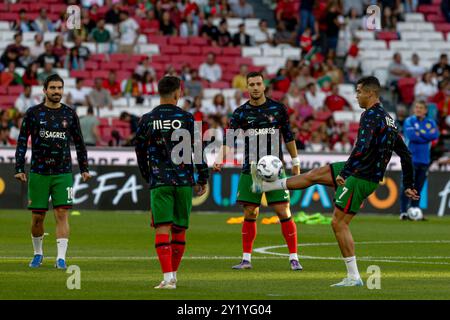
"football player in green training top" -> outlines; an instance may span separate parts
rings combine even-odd
[[[56,268],[61,269],[66,269],[66,255],[69,234],[68,211],[72,206],[73,198],[73,187],[72,164],[70,149],[70,141],[74,142],[76,148],[78,161],[83,181],[87,181],[91,177],[88,170],[87,152],[84,143],[77,114],[72,108],[60,102],[63,94],[64,81],[58,74],[52,74],[45,80],[44,85],[45,101],[28,109],[23,120],[16,149],[16,171],[15,178],[23,182],[27,182],[27,177],[25,173],[25,158],[29,136],[31,136],[31,145],[32,149],[31,166],[28,182],[28,209],[32,211],[32,225],[31,229],[34,252],[34,256],[29,266],[33,268],[39,267],[43,260],[43,250],[44,224],[45,215],[48,210],[48,201],[51,196],[56,222],[56,231],[57,249]]]

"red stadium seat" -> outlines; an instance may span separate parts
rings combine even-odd
[[[231,56],[217,56],[216,58],[216,62],[221,65],[233,65],[235,62],[235,58]]]
[[[155,70],[157,73],[162,72],[166,71],[165,70],[165,66],[166,64],[162,62],[160,63],[153,63],[152,66]]]
[[[189,55],[201,55],[202,53],[201,48],[197,46],[186,46],[182,48],[183,55],[184,54]]]
[[[111,135],[113,128],[108,126],[101,126],[99,129],[102,140],[109,141],[111,139]]]
[[[222,76],[222,80],[227,82],[231,83],[233,79],[236,74],[236,73],[229,72],[225,72]]]
[[[450,32],[450,23],[436,23],[435,25],[435,29],[436,31],[440,31],[446,33]]]
[[[6,12],[8,10],[7,5],[6,3],[0,3],[0,12]]]
[[[217,56],[222,54],[222,48],[218,47],[206,46],[208,47],[202,47],[202,52],[204,55],[208,54],[212,52],[213,53]]]
[[[67,5],[65,4],[52,4],[49,8],[51,13],[61,14],[62,12],[66,12],[67,8]]]
[[[31,12],[39,12],[40,10],[43,6],[43,4],[41,3],[30,3],[29,7]]]
[[[180,52],[180,47],[178,46],[171,45],[167,45],[165,46],[161,46],[160,49],[161,54],[166,55],[172,55],[179,54]]]
[[[325,123],[324,121],[320,121],[314,120],[311,124],[311,132],[313,132],[319,130],[320,127]]]
[[[201,37],[190,37],[189,40],[189,44],[192,46],[208,46],[208,39]]]
[[[426,19],[428,22],[437,23],[446,23],[445,17],[441,14],[428,14],[426,18]]]
[[[325,121],[332,116],[332,113],[327,111],[322,111],[324,112],[317,112],[315,115],[315,119],[321,121]]]
[[[109,74],[109,72],[105,70],[96,70],[91,72],[91,76],[93,79],[98,78],[107,79]]]
[[[398,40],[399,38],[399,36],[397,32],[393,31],[381,31],[376,34],[376,39],[379,40],[389,41],[394,40]]]
[[[187,47],[188,43],[188,38],[184,37],[176,36],[171,36],[173,37],[169,37],[169,44],[172,45],[184,46],[185,44]]]
[[[239,65],[244,64],[249,65],[249,66],[253,65],[253,62],[252,58],[246,57],[240,57],[238,58],[234,58],[235,60],[235,64],[239,66]]]
[[[129,61],[130,57],[131,56],[127,54],[115,53],[116,54],[111,54],[109,58],[111,59],[109,60],[115,62],[124,61]]]
[[[16,21],[19,17],[18,13],[5,12],[1,12],[3,13],[0,13],[0,21],[5,21],[12,22]]]
[[[166,36],[154,35],[150,35],[147,37],[148,43],[153,44],[158,44],[159,46],[163,46],[167,45],[168,39],[168,37]]]
[[[17,96],[21,94],[24,90],[24,87],[20,85],[17,86],[11,86],[7,87],[9,96],[10,95]]]
[[[15,4],[10,4],[9,9],[10,12],[18,12],[23,9],[23,10],[27,11],[31,10],[29,8],[29,4],[19,3]]]
[[[285,93],[281,91],[273,90],[271,96],[271,98],[278,101],[282,99],[285,94]]]
[[[170,56],[160,55],[156,55],[152,56],[152,63],[170,63],[171,59],[171,57]]]
[[[108,118],[98,118],[99,121],[99,125],[102,126],[110,126],[110,119]]]
[[[3,95],[7,95],[7,87],[5,86],[0,86],[0,96]]]
[[[230,83],[225,81],[219,81],[211,83],[210,84],[210,88],[221,89],[229,89],[230,87]]]
[[[95,61],[93,61],[89,60],[85,62],[85,69],[90,70],[97,70],[99,67],[99,63]]]
[[[173,55],[175,56],[171,56],[171,63],[176,64],[188,64],[190,61],[191,56],[181,55]]]
[[[425,5],[419,5],[417,8],[417,12],[425,14],[430,13],[432,13],[437,14],[441,12],[440,6],[438,5],[427,5],[423,4]]]
[[[9,108],[14,106],[15,102],[15,101],[17,97],[9,95],[5,96],[0,96],[0,106],[2,106],[9,107]]]
[[[81,78],[86,79],[91,78],[91,72],[86,70],[73,70],[70,72],[70,76],[73,78]]]
[[[398,88],[400,92],[400,96],[402,101],[407,104],[411,104],[414,100],[414,88],[416,83],[416,79],[414,78],[402,78],[398,80]]]
[[[90,56],[90,60],[102,62],[100,61],[107,61],[108,59],[107,60],[107,55],[105,54],[91,54]]]
[[[130,71],[119,71],[116,73],[116,77],[117,81],[121,82],[122,81],[125,79],[127,79],[131,77],[132,72]]]
[[[350,122],[349,125],[349,132],[358,132],[359,128],[359,123],[357,122]]]
[[[137,65],[137,63],[135,62],[122,62],[121,65],[120,69],[126,71],[124,70],[129,71],[134,71]]]
[[[145,54],[134,54],[132,55],[131,55],[128,61],[135,63],[139,63],[149,56]]]
[[[125,121],[123,121],[119,119],[112,119],[112,125],[114,128],[119,127],[129,128],[130,127],[130,123]]]
[[[222,54],[226,56],[236,56],[240,57],[241,55],[241,48],[239,47],[224,47],[222,50]]]
[[[119,70],[120,68],[120,63],[118,62],[102,62],[101,65],[100,70]]]

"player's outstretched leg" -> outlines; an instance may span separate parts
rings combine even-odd
[[[172,282],[177,283],[177,271],[182,259],[185,250],[186,238],[186,229],[182,228],[172,225],[171,232],[172,240],[171,238],[172,262],[173,278]]]
[[[56,207],[54,211],[56,222],[56,229],[57,251],[57,257],[55,265],[57,269],[67,270],[66,259],[66,255],[68,244],[69,231],[68,214],[68,209],[61,207]]]
[[[340,287],[359,286],[363,286],[363,282],[360,276],[357,266],[355,254],[354,243],[352,235],[349,226],[354,214],[347,214],[338,208],[335,208],[334,215],[333,213],[332,227],[339,245],[340,249],[346,265],[347,271],[347,277],[340,282],[331,286],[334,287]]]
[[[280,220],[281,227],[282,233],[288,247],[289,253],[289,261],[291,270],[297,271],[301,271],[303,268],[299,262],[297,251],[297,228],[295,223],[292,218],[288,202],[272,205]]]
[[[44,230],[44,226],[45,212],[36,212],[32,211],[32,223],[31,227],[32,241],[34,252],[34,256],[32,260],[29,265],[29,267],[34,268],[40,267],[42,263],[43,259],[43,246]]]
[[[251,257],[253,245],[257,232],[256,221],[259,211],[259,207],[252,205],[244,205],[244,222],[242,228],[242,237],[243,257],[241,261],[238,265],[233,266],[232,269],[240,270],[245,269],[252,269],[251,261]]]
[[[276,190],[287,190],[304,189],[316,184],[320,184],[332,187],[335,187],[334,183],[331,169],[329,164],[322,167],[313,169],[304,174],[297,175],[289,178],[280,179],[273,182],[268,182],[264,181],[257,175],[256,170],[256,164],[251,163],[251,170],[253,182],[252,187],[252,192],[256,193],[273,191]]]

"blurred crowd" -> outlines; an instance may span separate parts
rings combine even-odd
[[[41,9],[38,17],[31,21],[22,10],[18,20],[12,24],[15,31],[14,41],[0,55],[0,86],[23,86],[24,89],[10,110],[1,110],[0,145],[13,145],[17,138],[22,116],[28,107],[39,102],[31,94],[31,87],[42,84],[43,80],[57,69],[84,70],[92,52],[82,43],[89,42],[106,45],[109,53],[133,53],[140,34],[206,38],[212,46],[231,47],[260,45],[265,46],[288,45],[301,48],[301,57],[287,60],[285,65],[274,74],[269,74],[263,69],[268,96],[281,101],[288,107],[291,123],[299,149],[316,152],[325,151],[349,152],[356,137],[347,123],[337,123],[333,117],[333,112],[353,109],[351,102],[339,93],[339,84],[354,84],[361,75],[358,41],[355,31],[367,28],[365,9],[375,1],[347,0],[302,0],[298,6],[298,1],[280,0],[273,3],[276,28],[272,33],[267,20],[261,19],[256,32],[248,34],[244,23],[239,25],[237,33],[231,34],[226,20],[232,17],[255,18],[255,10],[247,0],[81,0],[66,0],[66,4],[81,5],[81,29],[68,30],[63,12],[55,21],[50,19],[45,8]],[[245,77],[251,66],[243,64],[239,66],[239,71],[229,82],[229,87],[237,89],[234,96],[226,98],[221,92],[211,99],[204,99],[203,94],[206,84],[223,80],[223,70],[214,53],[210,53],[197,70],[186,63],[180,71],[169,65],[164,74],[182,77],[185,97],[183,108],[193,113],[196,120],[203,121],[204,130],[210,128],[223,132],[233,111],[247,100]],[[84,83],[89,79],[76,79],[76,87],[66,90],[65,102],[72,106],[89,106],[94,111],[99,108],[113,108],[114,100],[126,97],[144,105],[148,98],[158,96],[157,84],[158,76],[152,65],[152,57],[149,56],[140,62],[129,79],[118,81],[116,71],[110,71],[108,77],[94,79],[89,87]],[[414,100],[425,100],[434,106],[434,115],[445,134],[449,128],[448,108],[450,101],[450,89],[448,56],[443,55],[430,70],[421,67],[417,57],[413,57],[413,66],[404,65],[400,55],[394,55],[389,70],[387,92],[396,90],[398,80],[405,77],[415,77]],[[378,2],[382,10],[382,30],[395,31],[397,22],[402,21],[405,13],[414,12],[417,5],[429,2],[425,0],[383,0]],[[122,121],[130,122],[131,136],[104,142],[97,129],[92,144],[128,145],[139,117],[128,113],[121,116]],[[404,102],[388,95],[384,101],[398,117],[400,124],[410,113],[411,102],[397,108],[397,102]],[[37,31],[32,47],[23,46],[23,32]],[[44,41],[44,32],[59,32],[54,41]],[[344,55],[338,55],[339,41],[346,41]],[[90,121],[86,128],[98,126],[100,122]],[[73,42],[71,49],[64,46],[65,41]],[[339,40],[340,32],[351,35]],[[221,21],[216,26],[213,22],[216,17]],[[23,75],[17,72],[18,67],[24,69]],[[96,118],[94,112],[88,116]]]

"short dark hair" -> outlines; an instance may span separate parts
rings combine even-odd
[[[426,109],[428,110],[428,106],[426,101],[422,99],[415,101],[414,105],[419,104],[423,105],[425,108]]]
[[[249,72],[246,77],[247,82],[249,78],[260,77],[264,80],[264,77],[262,73],[257,71],[252,71],[254,72]]]
[[[167,97],[172,94],[177,90],[180,89],[181,83],[180,78],[173,76],[164,76],[158,83],[158,90],[161,97]]]
[[[368,89],[376,92],[377,96],[379,94],[381,87],[379,80],[374,76],[369,76],[361,78],[357,81],[357,85],[361,85],[364,89]]]
[[[45,79],[44,84],[44,88],[47,89],[50,82],[55,81],[62,82],[62,83],[64,87],[64,80],[57,74],[52,74]]]

